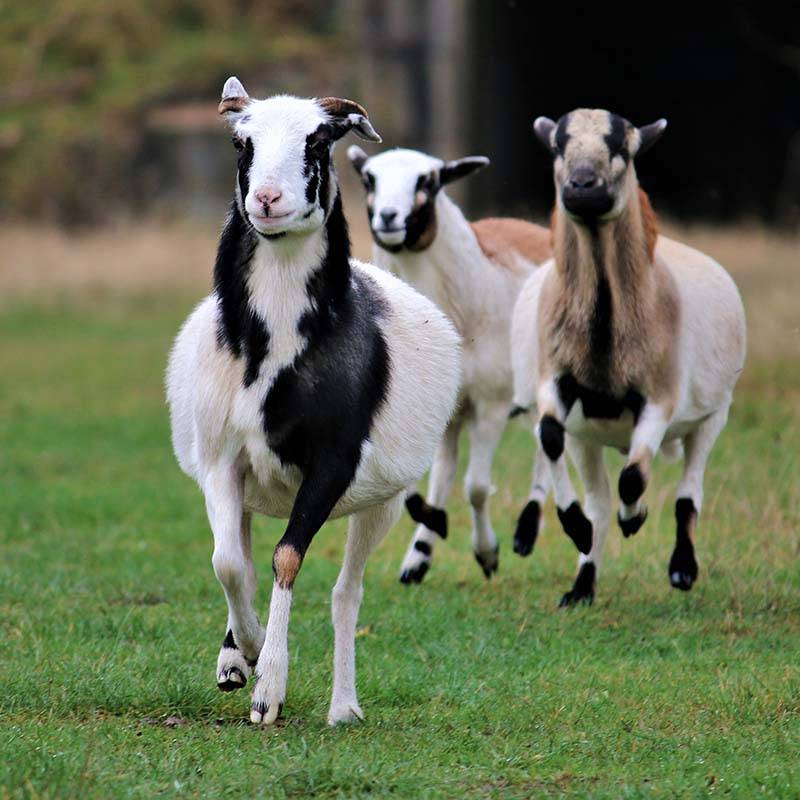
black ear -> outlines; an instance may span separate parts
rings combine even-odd
[[[533,129],[535,134],[539,140],[551,154],[555,152],[553,138],[554,132],[558,124],[551,119],[540,115],[533,123]]]
[[[639,136],[639,145],[634,155],[640,155],[652,147],[662,136],[667,126],[667,120],[662,118],[653,123],[638,128]]]
[[[340,138],[352,130],[363,139],[379,143],[383,140],[375,130],[369,120],[366,110],[356,102],[341,98],[325,97],[317,99],[317,103],[330,116],[329,131],[331,140],[334,141]]]
[[[364,165],[369,158],[362,148],[354,144],[349,147],[347,151],[347,155],[357,174],[361,175],[362,170]]]
[[[442,186],[446,185],[454,181],[467,176],[478,170],[482,169],[490,164],[490,160],[482,156],[471,156],[447,162],[442,166],[439,172],[439,181]]]

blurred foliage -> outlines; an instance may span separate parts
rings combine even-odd
[[[66,224],[91,223],[103,219],[126,189],[126,166],[132,164],[143,133],[147,110],[171,101],[214,98],[226,77],[233,72],[268,75],[271,69],[314,61],[330,47],[333,23],[330,5],[306,0],[284,0],[266,3],[258,0],[41,0],[34,2],[0,0],[0,175],[0,215],[45,218]]]

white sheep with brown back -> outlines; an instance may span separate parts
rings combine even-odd
[[[427,499],[414,492],[405,501],[410,514],[419,523],[401,567],[401,582],[420,582],[429,568],[435,542],[447,535],[446,503],[456,475],[459,433],[466,424],[471,445],[465,487],[473,518],[472,542],[474,554],[487,578],[498,568],[498,546],[488,511],[492,460],[511,410],[512,380],[510,357],[510,323],[514,303],[527,277],[552,254],[549,230],[514,218],[490,218],[470,223],[442,188],[488,165],[487,157],[468,157],[448,162],[414,150],[394,149],[370,157],[354,144],[347,153],[364,185],[375,263],[400,276],[436,303],[453,322],[462,337],[464,373],[459,410],[446,431],[431,470]],[[549,488],[549,473],[545,457],[537,458],[529,500],[519,520],[513,549],[524,556],[531,552],[539,529],[541,507]]]
[[[702,504],[704,471],[711,448],[726,423],[734,386],[745,361],[745,316],[738,290],[727,272],[707,255],[658,234],[656,220],[646,194],[639,187],[633,160],[658,141],[666,125],[665,119],[640,128],[607,111],[578,109],[555,121],[540,116],[534,124],[535,133],[553,155],[556,201],[553,222],[555,258],[530,278],[515,307],[512,336],[516,405],[537,408],[539,440],[550,461],[559,516],[566,531],[589,531],[593,538],[591,551],[580,559],[574,586],[562,597],[562,606],[592,600],[609,522],[611,494],[603,459],[603,447],[610,446],[628,454],[619,481],[621,504],[618,521],[625,537],[637,532],[648,516],[643,501],[655,455],[662,449],[684,450],[684,468],[675,506],[677,539],[668,570],[672,587],[689,590],[699,574],[692,538]],[[565,444],[586,487],[586,516],[581,508],[563,462]]]

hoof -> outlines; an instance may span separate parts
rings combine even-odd
[[[486,579],[491,579],[492,574],[497,572],[499,564],[499,545],[496,545],[494,549],[483,553],[475,552],[475,559],[480,566]]]
[[[623,519],[619,511],[617,515],[617,521],[624,537],[627,538],[637,533],[647,519],[648,511],[646,507],[640,513],[635,516],[628,519]]]
[[[593,531],[592,524],[584,514],[579,504],[576,500],[566,510],[556,509],[559,519],[565,532],[573,541],[579,551],[587,556],[592,547]]]
[[[333,726],[340,724],[352,723],[364,720],[364,714],[357,702],[347,703],[332,705],[329,711],[327,719],[328,725]]]
[[[243,688],[247,682],[247,676],[236,666],[232,666],[227,669],[219,673],[217,679],[217,685],[219,690],[225,692],[231,692]]]
[[[698,566],[693,553],[675,551],[670,561],[668,569],[669,577],[671,586],[682,591],[690,591],[697,579],[698,573]]]
[[[596,577],[596,572],[595,565],[591,562],[586,562],[581,566],[574,583],[572,589],[563,595],[559,603],[559,608],[573,607],[580,604],[587,605],[591,605],[594,601]]]
[[[520,515],[517,525],[513,540],[513,551],[519,555],[524,557],[529,555],[533,550],[539,531],[541,516],[541,510],[540,505],[536,500],[531,500],[527,504]]]
[[[251,706],[250,720],[253,724],[265,726],[274,724],[281,714],[283,709],[283,703],[274,703],[268,706],[263,703],[254,703]]]
[[[400,583],[422,583],[422,580],[430,568],[430,560],[425,559],[409,566],[404,566],[400,574]]]

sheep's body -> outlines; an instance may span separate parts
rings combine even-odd
[[[251,102],[236,78],[227,81],[219,111],[227,115],[239,154],[235,201],[220,239],[215,268],[215,292],[196,308],[178,335],[169,363],[166,380],[174,446],[181,468],[201,485],[214,538],[213,567],[228,600],[228,625],[217,663],[217,683],[224,692],[242,688],[254,669],[257,678],[252,697],[251,721],[264,724],[274,723],[284,702],[288,672],[288,625],[294,583],[313,537],[329,517],[350,515],[344,562],[331,598],[334,630],[334,678],[329,723],[362,717],[356,694],[354,640],[366,558],[400,515],[406,486],[423,475],[455,406],[460,378],[459,340],[449,320],[427,299],[391,275],[351,259],[347,229],[331,159],[332,144],[350,129],[374,140],[378,138],[360,105],[334,98],[311,101],[286,96]],[[266,629],[261,625],[253,607],[256,589],[250,530],[253,511],[290,520],[273,554],[274,584]]]
[[[648,517],[643,500],[654,456],[661,450],[684,451],[684,470],[675,505],[677,528],[676,543],[668,570],[672,587],[689,590],[698,573],[692,538],[702,505],[704,469],[712,447],[726,421],[734,387],[745,361],[745,315],[737,287],[722,267],[703,253],[659,235],[647,195],[639,188],[631,157],[657,140],[666,124],[663,120],[641,129],[606,111],[580,109],[555,122],[540,117],[534,129],[554,156],[557,202],[553,218],[555,257],[525,285],[515,308],[512,330],[515,401],[521,407],[537,406],[539,440],[550,459],[558,514],[568,535],[592,543],[588,554],[580,557],[576,582],[561,600],[563,605],[592,600],[609,522],[611,495],[602,452],[604,446],[615,447],[628,455],[618,483],[621,505],[618,520],[625,537],[636,533]],[[587,517],[583,513],[565,467],[565,444],[585,485]]]
[[[249,386],[244,385],[245,364],[218,345],[219,301],[215,294],[202,301],[187,320],[177,338],[168,366],[167,381],[174,449],[183,470],[201,484],[220,450],[235,449],[244,472],[244,505],[247,510],[282,519],[289,518],[303,477],[297,466],[283,463],[277,453],[270,448],[264,432],[270,421],[262,419],[263,403],[278,372],[303,352],[304,340],[296,334],[296,323],[307,309],[304,274],[293,265],[283,265],[286,282],[265,292],[264,301],[273,308],[259,308],[265,319],[283,316],[289,333],[283,352],[270,352],[262,365],[259,378]],[[390,349],[392,370],[388,394],[373,422],[368,441],[364,443],[355,478],[333,508],[330,518],[353,514],[390,499],[424,474],[432,459],[438,434],[448,422],[458,367],[452,355],[459,345],[452,327],[432,303],[398,279],[376,267],[353,260],[353,274],[385,303],[389,312],[379,327]],[[440,386],[426,401],[425,414],[420,413],[419,386]],[[256,258],[264,258],[266,263],[253,265],[254,275],[269,270],[268,255],[257,252]],[[295,304],[285,301],[294,293]]]

